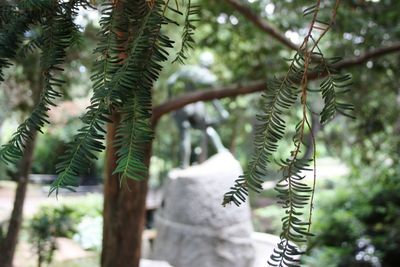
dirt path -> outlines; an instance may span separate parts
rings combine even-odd
[[[88,194],[95,193],[101,194],[101,187],[90,188],[90,190],[83,190],[88,187],[81,187],[82,191],[75,193],[61,192],[57,198],[53,195],[48,198],[49,186],[42,186],[34,184],[29,184],[25,202],[24,205],[24,216],[29,217],[33,215],[42,205],[49,204],[53,204],[67,202],[69,199],[74,200],[84,199]],[[6,220],[9,216],[13,206],[14,197],[16,185],[14,182],[6,181],[0,181],[0,222]]]

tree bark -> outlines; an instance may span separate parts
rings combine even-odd
[[[26,146],[22,160],[21,159],[20,173],[17,187],[14,200],[14,204],[5,239],[1,241],[0,248],[0,267],[11,267],[15,252],[18,241],[18,237],[20,229],[22,224],[23,218],[23,208],[26,195],[27,188],[29,180],[29,174],[31,169],[36,138],[37,132],[35,131]]]
[[[147,180],[139,181],[135,181],[128,179],[121,186],[118,174],[112,174],[116,166],[116,149],[113,145],[115,133],[120,119],[119,115],[114,113],[112,117],[113,123],[107,124],[106,171],[104,185],[104,204],[103,217],[104,221],[103,230],[103,245],[101,259],[101,267],[139,267],[141,251],[141,239],[145,221],[147,186]],[[146,151],[146,164],[149,165],[151,152],[151,142],[144,148]]]

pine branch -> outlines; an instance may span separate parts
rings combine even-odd
[[[304,60],[304,69],[302,77],[300,81],[301,94],[302,118],[296,127],[296,133],[293,138],[293,141],[295,149],[291,152],[290,158],[281,162],[283,177],[277,184],[276,189],[278,191],[279,203],[283,206],[286,215],[282,219],[282,231],[280,236],[281,240],[268,262],[270,266],[300,266],[300,255],[303,253],[298,249],[298,245],[307,241],[307,237],[311,236],[310,229],[311,218],[312,214],[313,198],[315,187],[315,178],[314,176],[313,189],[303,182],[304,177],[301,172],[310,170],[308,162],[311,160],[298,159],[303,145],[304,132],[307,124],[311,128],[308,122],[307,114],[308,108],[307,100],[308,88],[308,72],[312,67],[312,62],[316,55],[321,57],[324,62],[322,51],[314,52],[315,49],[319,49],[318,44],[334,22],[339,1],[337,0],[333,8],[331,22],[325,24],[324,28],[316,26],[316,22],[321,23],[317,18],[320,5],[320,0],[314,5],[304,11],[304,15],[314,14],[308,35],[305,38],[301,48],[305,51]],[[308,220],[303,219],[303,210],[308,206],[310,209]],[[314,39],[312,35],[314,30],[322,31],[317,39]],[[332,114],[330,106],[327,110],[323,110],[323,115]],[[322,72],[318,63],[314,71]],[[314,42],[308,51],[309,39]],[[311,161],[314,161],[314,169],[315,167],[315,152],[314,157]],[[328,97],[323,99],[333,102]],[[322,91],[327,91],[323,86]]]
[[[176,57],[172,62],[172,63],[177,62],[181,62],[179,63],[184,64],[185,61],[188,57],[188,51],[192,49],[195,42],[193,38],[194,32],[196,28],[195,23],[196,23],[200,20],[196,17],[199,15],[200,11],[200,7],[197,5],[192,4],[191,0],[188,0],[183,31],[182,36],[181,50],[177,53]]]
[[[32,21],[32,18],[30,16],[23,14],[19,14],[15,9],[10,6],[5,6],[1,5],[0,15],[1,21],[0,25],[5,26],[0,28],[0,82],[4,81],[3,69],[11,66],[10,60],[15,59],[18,49],[22,43],[23,39],[23,34],[29,30],[29,25]]]
[[[271,157],[277,148],[277,143],[283,138],[285,127],[285,122],[282,118],[287,111],[296,101],[299,91],[296,85],[299,78],[302,74],[301,66],[303,65],[303,60],[301,55],[297,53],[293,59],[286,76],[282,80],[274,79],[268,86],[269,90],[263,94],[263,103],[262,107],[263,113],[257,116],[257,120],[261,123],[256,126],[256,131],[254,144],[255,148],[255,152],[243,176],[236,180],[235,185],[224,195],[223,206],[232,202],[238,205],[244,201],[244,196],[249,188],[259,193],[262,189],[262,184],[266,170],[267,164],[271,162]]]
[[[352,79],[350,75],[346,74],[342,74],[331,66],[332,66],[342,59],[338,58],[326,59],[320,51],[320,56],[322,60],[323,71],[327,73],[327,77],[322,80],[320,84],[321,91],[324,102],[323,108],[320,114],[321,116],[320,122],[323,124],[327,123],[330,120],[338,113],[351,118],[355,118],[349,113],[353,111],[353,105],[341,102],[340,102],[339,97],[349,91],[348,87],[349,88],[352,83]]]
[[[48,121],[48,117],[47,112],[50,106],[55,106],[54,99],[62,95],[55,88],[62,87],[63,81],[58,78],[55,78],[54,75],[62,70],[61,65],[65,58],[65,49],[70,46],[72,33],[75,29],[71,17],[66,17],[65,13],[57,6],[53,5],[51,9],[53,13],[46,18],[42,18],[43,22],[43,37],[41,61],[41,66],[43,70],[43,79],[44,85],[38,105],[34,109],[30,116],[20,125],[10,141],[1,147],[0,154],[0,158],[5,162],[15,164],[22,156],[26,144],[31,137],[33,131],[41,131],[41,129]]]
[[[73,187],[77,187],[79,184],[78,176],[82,170],[86,170],[90,165],[90,161],[93,159],[97,159],[95,153],[101,151],[105,148],[102,143],[104,139],[105,131],[103,127],[106,122],[110,122],[106,116],[109,111],[103,104],[99,105],[94,103],[89,108],[89,110],[82,119],[86,125],[77,132],[79,132],[75,137],[74,141],[68,144],[68,147],[64,155],[60,158],[61,162],[57,164],[56,169],[58,176],[56,180],[51,185],[49,195],[55,191],[58,195],[59,188],[63,188],[74,191]]]
[[[281,162],[283,177],[278,183],[275,189],[278,193],[279,202],[285,210],[285,215],[282,219],[282,232],[280,236],[281,240],[271,257],[270,261],[268,262],[270,266],[300,266],[299,263],[301,252],[297,244],[299,244],[307,242],[307,237],[312,235],[309,231],[310,222],[302,218],[304,214],[304,209],[310,204],[311,194],[313,189],[303,182],[305,176],[301,173],[305,171],[310,171],[309,164],[312,160],[306,159],[297,159],[297,155],[293,157]],[[300,139],[294,142],[297,149],[301,146]]]
[[[84,126],[74,141],[69,145],[69,149],[57,168],[58,178],[52,185],[50,193],[57,192],[61,188],[71,189],[78,185],[78,174],[90,165],[90,161],[96,158],[95,153],[104,149],[103,142],[105,133],[103,128],[112,107],[123,110],[127,115],[121,124],[127,127],[119,130],[117,137],[121,138],[126,146],[125,137],[130,141],[127,154],[125,145],[118,152],[120,156],[116,172],[122,170],[129,177],[133,173],[143,173],[144,167],[137,162],[143,162],[141,155],[136,153],[139,141],[148,140],[152,138],[149,121],[151,116],[151,89],[153,81],[157,79],[161,66],[155,62],[166,60],[164,47],[171,47],[171,42],[164,36],[159,34],[160,26],[166,23],[161,12],[161,1],[156,1],[151,9],[146,12],[147,6],[144,2],[133,2],[124,6],[121,14],[111,14],[116,10],[111,6],[106,7],[102,20],[102,34],[111,35],[116,31],[115,36],[102,39],[96,51],[103,55],[96,65],[96,72],[92,77],[94,84],[94,92],[88,112],[83,118]],[[133,170],[128,168],[132,163],[133,158],[138,169]],[[121,15],[129,15],[115,21],[113,20]],[[152,58],[147,62],[149,50]]]
[[[97,158],[95,153],[104,150],[103,140],[105,136],[105,132],[103,128],[105,123],[110,122],[108,118],[110,114],[110,103],[114,103],[118,102],[115,86],[112,88],[108,87],[112,80],[113,75],[120,69],[122,60],[114,51],[121,51],[121,46],[115,34],[116,16],[113,4],[107,3],[103,5],[102,16],[100,22],[101,28],[100,33],[102,37],[93,53],[100,53],[100,58],[94,63],[94,73],[91,77],[93,84],[94,95],[91,99],[91,104],[88,108],[88,111],[81,119],[85,125],[79,130],[73,141],[69,143],[65,154],[59,159],[60,161],[56,167],[58,177],[52,184],[49,193],[49,195],[55,191],[57,195],[60,188],[65,188],[73,191],[79,184],[79,174],[90,166],[92,160]]]
[[[162,67],[159,63],[167,60],[168,54],[165,49],[172,47],[172,42],[165,36],[160,33],[161,25],[168,23],[164,17],[161,3],[157,0],[153,5],[148,17],[141,31],[135,42],[142,45],[134,46],[132,59],[131,75],[126,84],[122,85],[125,93],[124,98],[128,99],[122,109],[123,119],[117,131],[116,140],[115,145],[119,148],[117,152],[118,159],[116,168],[114,172],[121,174],[121,179],[128,178],[140,180],[146,177],[147,173],[147,168],[144,163],[144,155],[143,146],[152,140],[153,136],[153,131],[150,123],[152,103],[151,90],[154,82],[158,77]]]

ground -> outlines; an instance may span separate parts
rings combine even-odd
[[[83,250],[76,242],[66,238],[58,238],[57,241],[58,249],[55,255],[55,259],[54,263],[48,267],[68,266],[69,267],[92,267],[98,265],[98,256],[96,253]],[[83,199],[87,196],[83,194],[71,194],[68,196],[59,196],[58,200],[53,197],[47,197],[48,188],[30,184],[28,190],[24,207],[24,215],[25,219],[31,216],[43,205],[58,202],[68,201],[68,199]],[[14,267],[30,267],[36,266],[36,254],[32,249],[27,240],[27,235],[25,231],[22,231],[17,249],[16,256],[14,262]],[[6,181],[0,181],[0,223],[7,219],[11,212],[12,208],[15,190],[15,183]]]

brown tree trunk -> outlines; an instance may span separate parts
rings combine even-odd
[[[116,114],[112,114],[114,123],[107,124],[106,171],[104,185],[104,204],[103,217],[104,221],[103,232],[103,245],[101,259],[101,267],[139,267],[141,251],[141,238],[145,220],[147,185],[147,180],[138,182],[128,179],[120,187],[120,181],[118,175],[113,175],[112,173],[116,166],[116,150],[113,145],[113,141],[120,117]],[[146,146],[147,158],[146,163],[148,166],[151,152],[151,143]]]
[[[14,204],[5,239],[1,241],[0,248],[0,267],[11,267],[16,248],[18,241],[18,237],[20,229],[22,224],[23,216],[23,208],[28,184],[29,180],[29,175],[31,168],[36,137],[37,133],[35,131],[32,135],[32,139],[27,143],[21,163],[18,183],[15,195]]]

